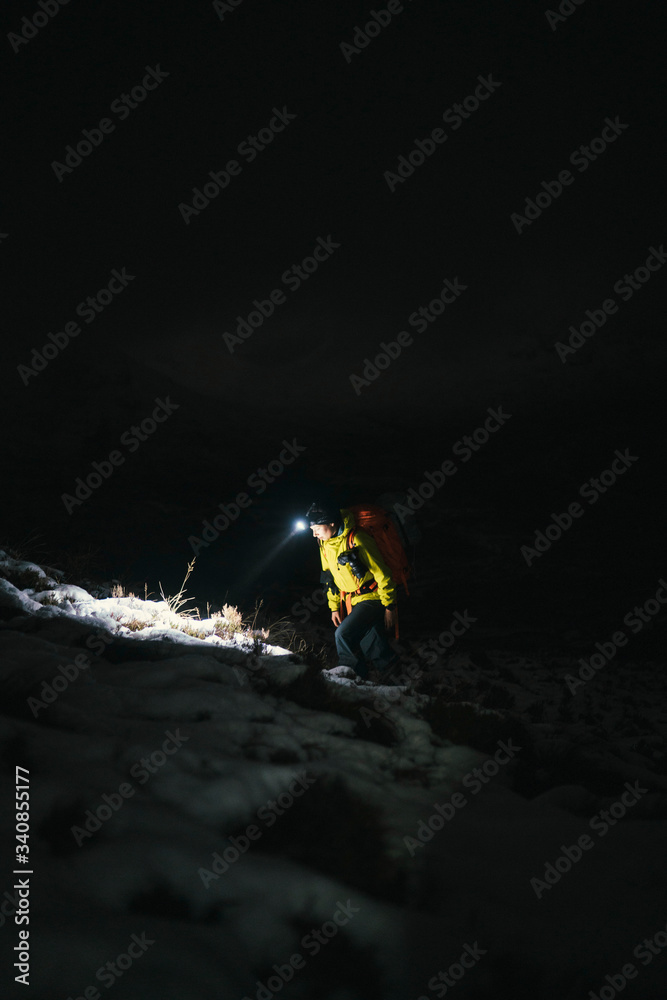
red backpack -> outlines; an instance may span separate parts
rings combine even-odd
[[[356,528],[362,530],[371,536],[376,543],[383,559],[386,563],[395,584],[402,584],[409,596],[407,581],[410,571],[409,562],[395,523],[385,509],[377,505],[358,505],[347,508],[355,515],[356,526],[348,534],[348,547],[352,548],[355,544],[354,536]],[[395,638],[399,639],[398,624],[398,615],[396,610],[395,615]]]

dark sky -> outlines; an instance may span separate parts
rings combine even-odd
[[[450,500],[453,508],[498,506],[519,547],[555,507],[575,497],[580,483],[608,466],[616,448],[632,447],[642,455],[622,500],[610,501],[605,538],[625,537],[644,519],[645,535],[625,546],[651,559],[660,530],[665,273],[658,269],[630,295],[613,287],[665,240],[663,34],[655,3],[564,3],[560,22],[535,3],[407,1],[358,53],[340,50],[381,6],[243,1],[237,4],[68,3],[36,30],[22,21],[43,9],[13,2],[5,5],[2,217],[5,318],[3,394],[3,518],[8,542],[36,535],[47,550],[99,548],[107,572],[179,573],[190,553],[186,539],[217,506],[243,490],[249,475],[295,438],[307,450],[224,539],[228,550],[259,548],[321,489],[338,490],[344,500],[377,487],[407,489],[448,457],[456,440],[485,421],[488,408],[504,405],[512,417]],[[68,513],[60,497],[118,446],[122,435],[167,396],[179,407],[113,474],[86,503]],[[565,363],[553,346],[611,297],[619,308]],[[349,378],[404,330],[413,340],[376,380],[356,393]],[[223,337],[277,288],[283,293],[271,316],[231,353]],[[181,207],[234,158],[241,169],[199,214],[184,220]],[[385,175],[439,127],[447,137],[392,191]],[[571,181],[520,233],[511,217],[568,168]],[[40,372],[25,378],[33,351],[78,318],[80,331]],[[77,306],[109,285],[113,270],[134,276],[88,324]],[[424,330],[408,318],[440,293],[446,278],[461,292]],[[238,146],[275,120],[276,109],[295,117],[251,160]],[[105,118],[108,133],[68,172],[55,165]],[[298,286],[284,275],[324,243],[330,255]],[[442,116],[475,93],[481,77],[494,85],[466,119]],[[150,68],[162,79],[133,109],[118,102],[141,83]],[[574,151],[596,139],[594,160]]]

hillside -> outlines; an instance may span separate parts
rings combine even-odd
[[[474,654],[439,645],[435,633],[423,636],[405,666],[407,682],[394,688],[356,682],[344,668],[324,673],[318,663],[224,626],[223,618],[176,620],[168,605],[63,582],[55,571],[0,554],[1,739],[5,775],[20,767],[19,788],[29,787],[29,877],[5,873],[0,933],[13,949],[21,926],[29,932],[29,988],[16,983],[7,995],[95,1000],[111,991],[112,1000],[266,1000],[270,995],[307,1000],[408,1000],[445,995],[455,984],[459,1000],[574,1000],[628,981],[628,996],[662,1000],[666,978],[664,845],[667,828],[665,673],[659,664],[614,658],[579,685],[573,683],[582,665],[552,649],[532,657],[492,647]],[[13,811],[2,810],[4,857],[18,857]],[[29,911],[13,886],[19,877],[29,884]],[[15,909],[30,916],[22,926],[14,923]]]

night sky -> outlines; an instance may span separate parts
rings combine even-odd
[[[442,614],[476,600],[490,614],[546,619],[557,604],[560,621],[603,629],[654,591],[665,568],[661,412],[664,377],[665,224],[663,38],[655,3],[564,3],[549,14],[537,3],[413,1],[372,8],[349,3],[98,3],[92,6],[44,0],[47,6],[5,4],[4,178],[0,224],[5,291],[2,527],[6,542],[43,561],[86,556],[90,573],[176,590],[203,524],[244,490],[253,502],[199,558],[191,585],[199,602],[267,600],[281,614],[318,584],[317,553],[309,536],[292,539],[263,569],[260,564],[317,495],[352,502],[419,487],[499,406],[509,417],[421,509],[420,565],[450,581],[418,606]],[[578,498],[581,485],[610,467],[617,449],[636,458],[560,540],[528,565],[520,549]],[[114,452],[123,459],[89,497],[68,509],[62,497]],[[259,494],[248,478],[278,458],[287,441],[304,450]],[[473,558],[474,534],[494,539],[500,557],[481,575]],[[151,417],[164,400],[171,413],[140,442],[130,429]],[[364,368],[402,335],[401,352],[382,370]],[[573,350],[570,328],[598,322]],[[245,340],[236,331],[249,315],[256,328]],[[419,316],[445,290],[446,305]]]

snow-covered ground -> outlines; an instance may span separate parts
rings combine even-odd
[[[346,669],[326,673],[256,636],[221,637],[220,619],[183,621],[162,603],[59,583],[54,572],[0,554],[0,655],[3,697],[0,731],[5,772],[29,775],[30,840],[16,842],[10,782],[2,812],[4,859],[0,931],[5,956],[12,953],[21,928],[29,930],[29,987],[16,982],[8,961],[1,996],[126,1000],[267,1000],[271,996],[308,1000],[414,1000],[451,995],[462,1000],[585,1000],[589,997],[663,1000],[667,983],[667,799],[665,674],[662,664],[613,660],[572,693],[568,680],[580,667],[556,648],[534,658],[488,646],[483,653],[415,654],[405,668],[412,678],[394,688],[356,682]],[[14,923],[26,905],[13,887],[20,878],[29,882],[29,924]],[[29,866],[13,860],[29,853]]]

